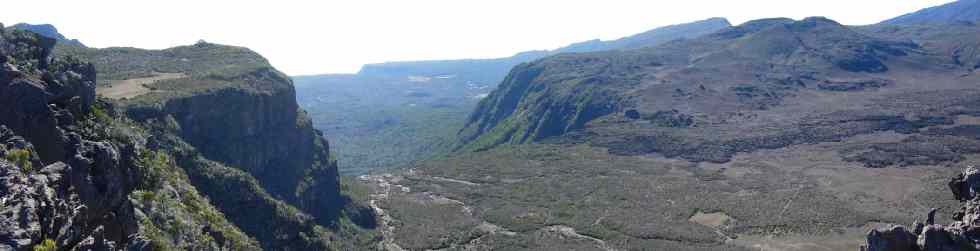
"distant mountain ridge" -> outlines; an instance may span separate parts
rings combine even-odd
[[[634,35],[610,41],[592,40],[576,43],[554,50],[541,50],[520,52],[511,57],[487,59],[434,60],[422,61],[411,61],[389,62],[364,65],[358,74],[365,75],[434,75],[455,73],[460,74],[473,73],[478,76],[493,84],[500,81],[509,69],[520,63],[531,61],[555,54],[574,52],[589,52],[622,49],[631,49],[654,46],[674,40],[695,38],[704,35],[726,28],[731,27],[731,23],[725,18],[716,17],[703,20],[687,23],[661,27]]]
[[[19,23],[12,26],[10,28],[21,29],[31,31],[43,36],[57,40],[59,43],[63,43],[80,46],[86,46],[77,39],[70,39],[61,34],[56,27],[50,24],[37,24]]]
[[[960,0],[958,1],[934,7],[924,9],[881,22],[880,24],[890,24],[894,25],[899,24],[951,23],[958,22],[974,22],[980,19],[980,0]]]

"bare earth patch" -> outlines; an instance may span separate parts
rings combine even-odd
[[[717,228],[727,225],[732,219],[730,216],[723,212],[706,213],[699,211],[688,220],[703,225]]]
[[[101,87],[97,89],[97,94],[107,98],[116,99],[132,98],[151,92],[151,90],[145,86],[159,81],[183,78],[188,77],[183,73],[155,73],[152,77],[128,79],[124,80],[113,80],[109,87]]]

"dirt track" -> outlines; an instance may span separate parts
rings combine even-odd
[[[155,73],[152,77],[128,79],[124,80],[114,80],[109,87],[102,87],[97,89],[97,94],[109,98],[114,99],[133,98],[150,92],[151,90],[145,86],[162,80],[177,79],[186,77],[186,75],[182,73]]]

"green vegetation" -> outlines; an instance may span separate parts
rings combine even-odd
[[[95,120],[95,122],[100,123],[109,123],[113,121],[113,120],[105,111],[105,110],[98,106],[95,106],[91,107],[91,118]]]
[[[141,176],[140,189],[146,189],[153,190],[160,189],[165,182],[170,181],[167,171],[172,164],[172,161],[169,156],[161,151],[146,151],[141,154],[138,163],[141,168],[140,172]]]
[[[151,239],[155,250],[171,250],[200,249],[216,245],[234,250],[251,249],[258,247],[258,243],[244,234],[236,227],[204,197],[198,194],[197,189],[193,187],[183,170],[176,166],[169,155],[161,151],[149,151],[142,154],[138,162],[142,179],[138,186],[139,190],[132,192],[130,197],[137,209],[143,211],[146,218],[141,219],[141,231]],[[217,241],[211,236],[218,232],[224,239],[224,243],[213,243]],[[208,226],[209,232],[202,230],[202,226]]]
[[[32,249],[34,251],[56,251],[57,249],[57,245],[55,241],[50,239],[45,239],[40,243],[33,246]]]
[[[373,209],[367,203],[370,199],[370,189],[362,184],[352,181],[347,177],[341,177],[341,192],[348,198],[348,203],[343,210],[342,214],[333,230],[339,237],[341,241],[331,242],[331,247],[336,250],[368,250],[374,248],[381,239],[380,229],[376,228]]]
[[[407,166],[414,162],[446,154],[454,141],[455,133],[478,100],[477,96],[487,92],[485,83],[469,83],[464,77],[444,78],[433,78],[425,82],[414,82],[406,78],[370,78],[322,77],[296,77],[297,101],[308,112],[316,127],[324,132],[324,136],[330,140],[331,151],[336,155],[343,175],[357,175]]]
[[[133,160],[137,177],[136,190],[129,194],[130,199],[142,218],[137,219],[141,234],[148,237],[154,250],[208,249],[215,246],[223,247],[233,250],[244,250],[257,249],[259,244],[226,219],[224,215],[214,207],[208,199],[198,193],[197,188],[193,186],[182,168],[178,166],[173,156],[164,150],[142,148]],[[118,146],[125,146],[149,138],[148,130],[128,118],[119,116],[105,100],[101,100],[90,108],[90,112],[81,119],[79,128],[86,138],[90,139],[110,142]],[[215,235],[221,235],[223,243],[216,243]]]
[[[32,154],[30,150],[24,149],[11,149],[7,151],[6,156],[3,157],[10,162],[21,168],[22,171],[26,173],[30,173],[34,171],[31,160]]]
[[[413,162],[448,153],[454,138],[454,132],[461,124],[465,112],[452,108],[433,108],[403,107],[387,109],[378,108],[356,113],[344,114],[337,112],[311,114],[316,128],[337,128],[337,130],[327,130],[324,135],[330,140],[331,149],[337,157],[345,175],[361,174],[405,166]],[[385,121],[375,121],[374,118],[386,118]]]

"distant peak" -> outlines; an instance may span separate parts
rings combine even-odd
[[[800,21],[796,21],[791,23],[787,25],[794,30],[799,31],[805,31],[810,30],[815,28],[826,27],[838,27],[843,28],[843,25],[835,21],[828,18],[822,17],[809,17]]]
[[[698,22],[714,23],[725,24],[729,26],[731,26],[731,25],[730,21],[726,18],[722,17],[712,17]]]
[[[825,17],[819,16],[815,16],[817,17],[808,17],[800,21],[800,22],[807,23],[825,23],[837,25],[841,25],[841,24],[831,19]]]
[[[900,25],[919,24],[944,24],[970,22],[980,21],[980,0],[961,0],[924,9],[918,11],[900,16],[884,21],[878,24]]]

